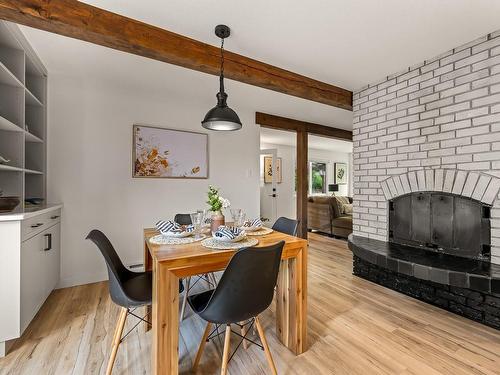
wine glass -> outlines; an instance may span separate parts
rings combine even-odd
[[[231,208],[230,210],[232,218],[233,224],[235,226],[239,226],[239,222],[238,222],[240,215],[241,217],[242,209],[240,208]]]
[[[238,216],[236,222],[236,226],[241,227],[243,226],[245,222],[246,214],[242,211],[241,211]]]
[[[194,227],[194,235],[195,239],[196,239],[200,238],[200,233],[201,227],[203,220],[203,212],[197,212],[195,213],[191,213],[190,215],[192,223]]]

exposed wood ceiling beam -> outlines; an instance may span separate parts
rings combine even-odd
[[[338,139],[352,141],[352,132],[346,130],[308,122],[283,117],[257,112],[256,113],[255,123],[265,127],[284,130],[290,130],[298,132],[302,131],[308,133]]]
[[[20,24],[134,54],[214,75],[219,75],[220,51],[217,47],[147,24],[74,0],[0,0],[0,18]],[[345,109],[352,110],[352,92],[326,83],[322,82],[228,51],[225,55],[225,76],[233,80]]]

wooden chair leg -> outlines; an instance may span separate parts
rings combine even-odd
[[[111,375],[116,356],[121,340],[121,338],[126,320],[128,309],[123,307],[122,306],[114,334],[112,348],[106,372],[106,375]]]
[[[184,293],[185,293],[183,299],[180,316],[180,322],[182,322],[184,318],[186,305],[190,287],[191,277],[188,277],[186,280],[186,285]]]
[[[201,340],[199,346],[194,362],[192,368],[193,371],[196,371],[202,356],[206,343],[206,341],[210,333],[211,327],[212,327],[212,323],[208,322],[205,330]]]
[[[229,357],[230,347],[231,326],[228,324],[226,327],[225,338],[223,354],[221,371],[221,375],[226,375],[227,373],[227,369]]]
[[[261,342],[264,348],[265,353],[268,364],[273,375],[277,375],[277,371],[270,351],[265,335],[264,331],[262,327],[258,318],[257,316],[255,319],[255,324],[257,328]]]

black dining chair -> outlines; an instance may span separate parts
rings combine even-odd
[[[193,366],[193,372],[198,367],[206,342],[220,335],[218,327],[225,325],[225,337],[221,371],[221,375],[226,375],[228,363],[243,341],[248,341],[261,347],[264,351],[272,374],[277,374],[270,350],[262,327],[258,317],[271,303],[273,298],[279,270],[282,252],[285,242],[282,241],[273,245],[258,248],[252,247],[241,249],[234,254],[222,276],[216,289],[190,296],[188,300],[191,307],[207,324]],[[235,334],[242,339],[233,354],[229,357],[231,332]],[[262,346],[247,337],[249,330],[254,324],[256,326]],[[236,324],[241,328],[246,324],[243,335],[231,330],[231,324]],[[216,328],[211,332],[212,324],[216,324]]]
[[[152,301],[152,272],[135,272],[131,271],[124,266],[110,241],[105,234],[98,230],[94,229],[88,234],[86,238],[92,241],[100,250],[105,260],[108,272],[109,280],[109,290],[112,301],[121,307],[120,312],[113,339],[112,348],[106,372],[106,375],[111,375],[118,348],[123,340],[139,323],[144,322],[148,323],[145,318],[137,315],[134,312],[136,308],[143,306],[151,305]],[[139,319],[139,322],[122,337],[123,331],[128,314]],[[179,292],[183,292],[183,285],[179,282]]]
[[[174,221],[179,224],[182,225],[191,225],[192,223],[191,217],[189,213],[187,214],[181,213],[179,213],[174,216]]]
[[[194,281],[192,284],[192,277],[190,276],[186,278],[186,283],[185,292],[181,307],[180,318],[180,322],[184,319],[187,302],[187,298],[190,290],[201,280],[205,281],[209,287],[215,287],[216,283],[216,279],[214,273],[206,274],[200,276],[196,276]],[[174,217],[174,222],[175,222],[181,225],[191,225],[192,223],[191,217],[189,213],[177,213]]]
[[[280,232],[294,236],[296,236],[297,233],[298,221],[284,217],[279,217],[274,224],[273,223],[272,229]]]

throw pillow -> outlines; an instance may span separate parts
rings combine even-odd
[[[351,214],[352,216],[353,209],[353,205],[351,204],[343,204],[343,213],[346,214]]]

